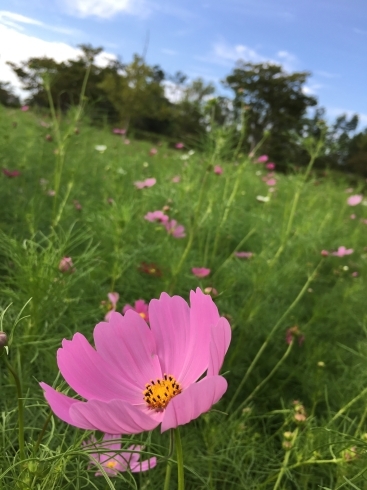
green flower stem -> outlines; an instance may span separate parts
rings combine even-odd
[[[24,443],[24,411],[22,391],[20,380],[16,372],[11,365],[8,360],[6,354],[3,357],[5,364],[12,375],[14,379],[16,387],[18,403],[18,428],[19,450],[21,461],[25,460]]]
[[[185,489],[184,480],[184,474],[183,457],[183,453],[180,434],[179,432],[179,428],[175,428],[177,429],[174,429],[175,443],[176,449],[177,463],[178,471],[178,490],[183,490]]]
[[[237,408],[231,415],[231,417],[245,406],[255,395],[272,377],[283,363],[289,355],[292,349],[294,344],[294,340],[292,339],[286,351],[279,361],[276,364],[269,374],[260,382],[252,392]]]
[[[254,358],[246,372],[228,406],[226,412],[229,413],[234,403],[241,391],[248,378],[252,372],[258,361],[274,335],[287,316],[291,312],[301,299],[307,290],[310,284],[316,276],[317,272],[323,261],[321,260],[311,275],[308,279],[296,298],[277,322],[270,331],[267,337]]]
[[[48,425],[50,421],[53,414],[53,413],[51,410],[45,421],[41,431],[33,448],[33,455],[35,456],[42,441],[44,435],[46,431]]]
[[[170,490],[170,482],[172,467],[172,463],[170,459],[172,457],[174,449],[174,431],[172,428],[170,431],[169,449],[167,459],[166,473],[165,477],[164,486],[164,490]]]
[[[367,394],[367,386],[365,389],[349,402],[338,411],[332,418],[328,423],[326,426],[327,427],[343,414],[343,413],[351,407],[354,403]]]
[[[291,455],[291,450],[286,451],[286,452],[284,457],[282,466],[278,474],[278,476],[275,484],[273,490],[277,490],[285,473],[287,469],[289,460]],[[298,430],[297,428],[295,432],[294,432],[292,440],[290,441],[292,445],[293,446],[298,434]]]

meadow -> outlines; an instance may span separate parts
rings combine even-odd
[[[367,402],[367,203],[364,180],[354,176],[353,182],[335,172],[315,173],[311,166],[323,143],[310,139],[303,142],[310,154],[310,166],[300,169],[294,161],[287,174],[277,172],[276,165],[261,154],[261,142],[251,156],[241,153],[241,141],[234,141],[232,130],[214,126],[198,149],[161,141],[139,141],[108,126],[92,127],[78,108],[63,116],[0,107],[0,299],[1,327],[9,339],[0,356],[1,423],[0,489],[176,489],[267,490],[366,489]],[[93,344],[93,327],[114,311],[122,312],[128,304],[148,321],[146,305],[163,292],[189,299],[190,290],[198,288],[210,296],[231,326],[232,339],[221,370],[229,388],[211,410],[180,427],[185,483],[177,475],[181,453],[178,439],[172,444],[170,431],[161,433],[159,429],[119,437],[120,448],[128,454],[132,446],[144,446],[139,455],[142,461],[155,457],[154,466],[146,471],[111,471],[103,446],[93,447],[93,436],[100,442],[103,434],[76,428],[60,420],[51,410],[38,383],[43,382],[70,396],[76,396],[57,369],[56,353],[63,339],[70,339],[79,331]]]

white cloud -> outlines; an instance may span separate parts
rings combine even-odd
[[[0,24],[16,29],[20,31],[24,31],[25,30],[22,24],[30,25],[34,25],[52,31],[57,32],[68,35],[73,35],[80,34],[80,32],[73,29],[57,26],[46,24],[38,20],[24,16],[23,15],[8,11],[0,11]]]
[[[165,95],[170,102],[175,103],[176,103],[183,99],[184,91],[183,87],[176,84],[170,81],[165,81],[163,82]]]
[[[303,95],[304,94],[308,96],[313,96],[317,94],[318,90],[324,87],[324,85],[317,83],[311,83],[307,85],[304,85],[302,88]]]
[[[336,74],[321,70],[318,70],[314,73],[322,77],[327,78],[338,78],[341,76],[338,74]]]
[[[6,39],[7,43],[2,43],[0,61],[0,80],[10,82],[15,89],[17,93],[23,97],[26,96],[25,92],[21,89],[21,85],[17,77],[12,70],[6,63],[8,60],[18,65],[21,61],[25,61],[32,57],[49,57],[58,62],[76,58],[83,52],[79,49],[62,42],[57,42],[45,41],[39,38],[28,35],[13,28],[0,24],[0,39]],[[106,66],[110,60],[117,59],[113,54],[103,52],[96,59],[96,63],[100,66]]]
[[[178,54],[177,51],[170,49],[165,48],[161,49],[161,52],[168,55],[173,56]]]
[[[108,19],[119,13],[137,13],[141,6],[142,0],[67,0],[62,2],[63,7],[66,8],[69,13],[82,17],[86,17],[93,16]]]

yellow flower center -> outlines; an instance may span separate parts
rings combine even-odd
[[[142,312],[138,314],[141,316],[144,320],[145,320],[147,316],[145,313]]]
[[[112,461],[108,461],[106,464],[106,467],[112,469],[114,469],[116,467],[117,463],[116,461],[110,460]]]
[[[146,384],[146,390],[142,393],[144,394],[144,398],[149,408],[157,411],[161,411],[165,409],[170,400],[175,396],[181,393],[182,390],[180,386],[177,382],[175,378],[171,375],[164,374],[164,379],[158,379],[155,381],[151,380],[150,383]]]

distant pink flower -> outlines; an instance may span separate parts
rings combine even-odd
[[[21,172],[17,170],[12,170],[12,171],[5,168],[3,168],[2,171],[5,176],[9,178],[13,178],[17,177],[21,175]]]
[[[179,176],[175,176],[170,180],[174,183],[179,183],[181,181],[181,177]]]
[[[325,257],[328,256],[329,256],[330,252],[329,254],[329,251],[325,250],[322,250],[321,253],[321,255]]]
[[[274,170],[276,166],[273,162],[268,162],[270,163],[267,163],[265,167],[269,170]]]
[[[141,189],[151,187],[155,185],[156,183],[156,179],[154,178],[148,178],[143,181],[138,181],[134,182],[134,184],[137,189]]]
[[[184,144],[181,142],[179,142],[175,144],[175,148],[178,149],[182,149],[184,148]]]
[[[125,139],[124,142],[124,144],[129,145],[130,144],[130,140],[129,139]]]
[[[298,326],[294,326],[286,330],[286,341],[288,345],[295,339],[298,339],[298,343],[301,347],[305,339],[305,337],[300,330]]]
[[[259,163],[263,163],[267,162],[269,157],[266,155],[261,155],[257,160],[256,162]]]
[[[277,180],[273,178],[269,179],[266,182],[267,185],[270,186],[275,186],[277,182]]]
[[[367,219],[362,219],[361,221],[362,223],[367,225]]]
[[[156,155],[158,151],[156,148],[151,148],[149,152],[149,155],[152,156]]]
[[[135,472],[141,472],[146,471],[155,467],[157,463],[156,456],[140,462],[141,452],[145,447],[137,445],[130,445],[127,452],[121,452],[121,442],[116,440],[121,439],[121,435],[114,435],[105,433],[101,442],[99,443],[94,436],[83,443],[83,449],[90,451],[92,448],[98,451],[95,453],[90,453],[91,460],[89,466],[97,466],[97,462],[102,467],[107,475],[111,477],[117,476],[119,472],[124,472],[128,471]],[[94,476],[103,476],[102,472],[98,470]]]
[[[355,218],[356,220],[356,213],[355,215],[354,213],[350,215],[350,219],[354,220]]]
[[[161,432],[189,423],[207,411],[222,398],[227,389],[227,381],[219,373],[231,339],[231,328],[226,318],[220,317],[213,299],[198,288],[190,293],[190,307],[183,298],[162,293],[159,299],[151,301],[149,306],[150,328],[136,312],[129,310],[123,316],[116,312],[112,313],[109,322],[101,322],[94,329],[94,348],[83,335],[77,332],[71,340],[64,339],[57,355],[57,361],[60,372],[72,389],[87,401],[68,397],[45,383],[40,383],[47,401],[56,416],[70,425],[87,430],[96,430],[110,434],[135,434],[152,430],[161,424]]]
[[[76,210],[80,211],[82,210],[82,206],[79,202],[78,200],[73,200],[73,204]]]
[[[164,223],[166,223],[169,219],[169,217],[159,210],[152,212],[148,212],[143,218],[151,222],[155,222],[157,221],[163,224]]]
[[[29,110],[30,107],[28,105],[24,105],[21,107],[21,111],[25,112]]]
[[[138,299],[140,300],[135,301],[134,307],[128,304],[124,306],[122,312],[125,314],[128,310],[132,310],[139,314],[140,317],[144,319],[147,323],[149,322],[148,305],[143,299]]]
[[[239,252],[235,252],[234,255],[239,258],[243,258],[248,259],[252,257],[253,255],[253,253],[252,252],[240,251]]]
[[[223,170],[221,166],[217,165],[215,165],[214,168],[214,173],[218,175],[221,175],[223,172]]]
[[[63,273],[74,273],[76,269],[75,268],[71,257],[63,257],[60,261],[58,268]]]
[[[332,253],[333,256],[344,257],[344,256],[352,254],[355,251],[352,249],[347,249],[346,247],[342,246],[340,246],[337,251],[333,252]]]
[[[179,225],[176,220],[173,219],[169,221],[164,223],[163,223],[168,233],[172,235],[173,237],[178,239],[186,237],[185,228],[183,225]]]
[[[363,196],[361,195],[351,195],[347,200],[347,204],[350,206],[355,206],[361,203],[363,199]]]
[[[206,268],[192,268],[191,270],[194,275],[199,278],[203,278],[209,275],[211,271],[210,269]]]
[[[351,273],[352,277],[358,277],[359,273],[356,271],[355,270],[352,274]]]
[[[117,307],[117,303],[119,299],[119,293],[115,292],[110,292],[112,293],[108,293],[108,298],[110,303],[109,306],[109,310],[106,314],[105,317],[105,321],[109,321],[110,317],[112,312],[115,312]]]
[[[126,129],[114,128],[113,131],[114,134],[125,135],[126,133]]]

